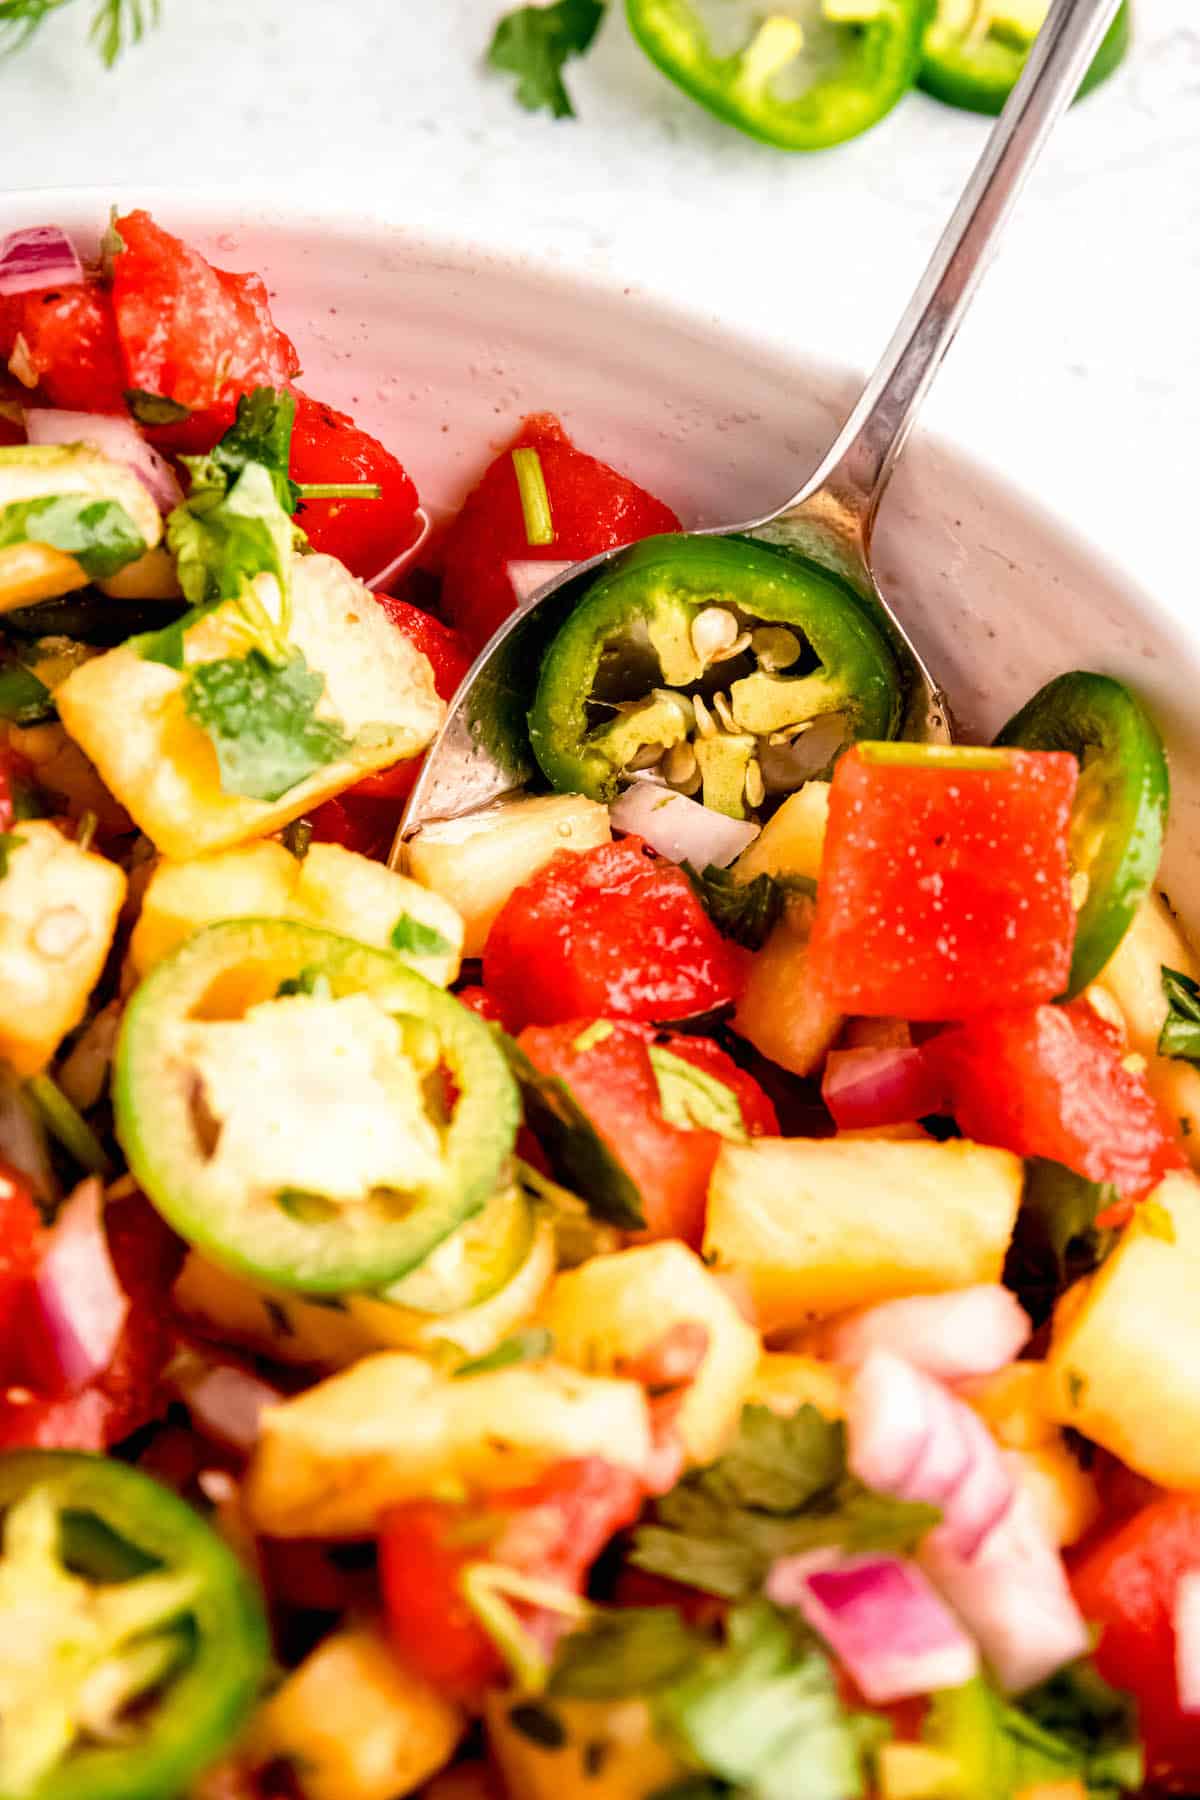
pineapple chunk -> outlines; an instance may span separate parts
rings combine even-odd
[[[481,956],[491,926],[512,892],[538,872],[558,850],[582,851],[610,841],[611,833],[607,808],[580,795],[557,794],[502,801],[462,818],[427,824],[410,839],[405,849],[406,869],[418,882],[444,896],[461,914],[465,925],[464,957]]]
[[[811,1319],[905,1295],[998,1281],[1020,1201],[1023,1165],[1013,1154],[963,1141],[917,1143],[839,1139],[759,1139],[748,1145],[723,1145],[710,1181],[705,1258],[746,1276],[763,1333],[802,1326]]]
[[[1191,1064],[1157,1054],[1158,1039],[1169,1008],[1162,987],[1161,970],[1165,966],[1195,979],[1200,978],[1200,965],[1162,895],[1153,893],[1142,904],[1115,953],[1088,994],[1115,1001],[1125,1022],[1130,1049],[1148,1059],[1147,1080],[1153,1092],[1170,1114],[1180,1121],[1185,1151],[1193,1165],[1200,1168],[1200,1070]]]
[[[1049,1540],[1061,1548],[1078,1542],[1099,1516],[1100,1502],[1095,1480],[1071,1452],[1061,1434],[1056,1432],[1052,1442],[1035,1450],[1012,1453],[1014,1471],[1020,1484],[1028,1493]]]
[[[787,797],[756,838],[733,864],[732,873],[739,882],[749,882],[762,873],[777,876],[801,876],[815,881],[819,878],[828,815],[830,783],[813,779]]]
[[[334,844],[312,844],[303,860],[296,860],[279,841],[267,840],[183,862],[161,861],[148,885],[130,945],[130,962],[139,977],[195,931],[219,920],[238,917],[286,918],[313,925],[380,948],[391,948],[394,931],[404,918],[437,934],[446,948],[400,950],[407,964],[438,985],[448,985],[458,974],[463,927],[457,912],[440,897],[364,856]]]
[[[87,587],[90,579],[72,556],[51,546],[26,541],[0,549],[0,614]]]
[[[439,727],[445,709],[435,694],[429,663],[391,624],[367,590],[331,557],[316,555],[297,559],[293,567],[291,641],[325,682],[320,714],[338,719],[354,743],[346,754],[298,783],[278,800],[267,802],[223,790],[215,749],[208,735],[187,717],[182,695],[188,673],[142,658],[135,647],[125,643],[75,671],[55,695],[65,727],[100,770],[109,787],[163,854],[181,861],[271,833],[371,772],[421,752]],[[246,654],[241,612],[232,601],[204,617],[185,634],[186,666]]]
[[[341,1367],[380,1346],[340,1302],[336,1306],[320,1305],[295,1294],[258,1288],[193,1251],[188,1253],[173,1290],[173,1301],[181,1315],[219,1339],[242,1345],[275,1361],[296,1366]]]
[[[649,1415],[644,1392],[635,1382],[589,1377],[555,1362],[518,1365],[459,1378],[442,1374],[418,1356],[388,1351],[367,1357],[348,1370],[264,1413],[258,1447],[245,1484],[247,1509],[258,1530],[277,1536],[356,1536],[369,1534],[384,1507],[458,1481],[487,1488],[518,1486],[559,1460],[592,1454],[639,1472],[647,1467],[651,1451]]]
[[[649,1706],[641,1700],[612,1702],[559,1699],[539,1702],[540,1710],[551,1712],[564,1733],[564,1741],[550,1745],[520,1729],[520,1705],[513,1696],[491,1692],[484,1708],[489,1746],[500,1769],[507,1791],[518,1800],[624,1800],[672,1791],[687,1772],[656,1734]]]
[[[535,1314],[556,1270],[554,1227],[549,1217],[538,1217],[529,1250],[508,1282],[486,1300],[452,1313],[426,1313],[374,1295],[347,1295],[335,1305],[317,1303],[290,1292],[255,1286],[191,1250],[176,1281],[172,1297],[179,1312],[213,1334],[285,1364],[341,1369],[370,1352],[388,1349],[432,1350],[436,1344],[456,1346],[467,1358],[485,1355]]]
[[[842,1027],[843,1019],[818,992],[809,978],[808,961],[812,909],[808,903],[792,904],[751,963],[748,979],[732,1021],[733,1029],[772,1062],[798,1076],[808,1076],[818,1068]]]
[[[767,1351],[762,1355],[745,1396],[746,1402],[765,1405],[775,1412],[789,1416],[805,1405],[812,1405],[827,1418],[834,1419],[844,1415],[846,1371],[842,1366],[805,1354]]]
[[[83,444],[46,446],[15,446],[0,453],[0,517],[8,505],[59,496],[76,496],[111,501],[121,507],[149,549],[161,541],[163,530],[161,514],[142,482],[130,469]],[[74,556],[32,539],[0,549],[0,613],[88,586],[88,577]]]
[[[37,1073],[50,1061],[63,1037],[81,1021],[108,954],[126,887],[124,873],[105,858],[79,848],[48,821],[20,821],[7,846],[7,871],[0,880],[0,1055],[23,1077]]]
[[[734,1430],[761,1352],[758,1334],[745,1322],[737,1307],[694,1252],[681,1243],[669,1241],[638,1246],[588,1260],[578,1268],[558,1275],[542,1313],[561,1357],[587,1371],[619,1371],[652,1349],[674,1325],[699,1323],[708,1335],[707,1350],[683,1401],[677,1424],[688,1459],[700,1465],[715,1459]]]
[[[344,1627],[324,1639],[262,1705],[252,1724],[245,1751],[256,1764],[287,1758],[303,1771],[305,1800],[397,1800],[419,1788],[451,1758],[466,1726],[462,1713],[437,1689],[403,1666],[375,1628],[361,1624]]]
[[[1137,1472],[1167,1488],[1200,1488],[1200,1259],[1186,1243],[1169,1243],[1148,1233],[1135,1222],[1093,1280],[1070,1291],[1058,1312],[1046,1372],[1049,1415],[1109,1449]]]

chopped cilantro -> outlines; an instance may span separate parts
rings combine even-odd
[[[89,31],[90,38],[106,65],[111,68],[124,48],[140,41],[147,30],[158,23],[161,0],[96,0]],[[70,0],[0,0],[0,56],[11,54],[23,47],[50,16],[68,4]]]
[[[134,389],[125,390],[125,398],[131,414],[137,422],[145,426],[167,425],[180,422],[190,416],[189,408],[171,399]],[[111,224],[109,230],[115,240],[116,248],[114,253],[119,254],[125,246]]]
[[[315,709],[324,689],[323,677],[310,670],[300,650],[293,650],[282,668],[274,666],[261,652],[252,649],[246,656],[197,664],[192,670],[183,694],[188,717],[209,735],[217,752],[223,791],[269,802],[281,798],[318,770],[340,759],[350,746],[340,722],[317,717]]]
[[[1069,1400],[1073,1409],[1078,1409],[1086,1393],[1088,1379],[1075,1369],[1070,1369],[1065,1372]]]
[[[44,722],[56,717],[56,708],[50,691],[32,669],[13,658],[0,663],[0,721],[22,727]]]
[[[511,451],[511,457],[517,481],[527,542],[530,547],[548,546],[554,542],[555,534],[551,507],[540,457],[536,449],[523,447]]]
[[[1024,1191],[1018,1220],[1005,1265],[1004,1278],[1038,1326],[1048,1317],[1058,1296],[1070,1283],[1097,1268],[1116,1244],[1117,1232],[1096,1227],[1095,1219],[1120,1198],[1112,1185],[1093,1183],[1061,1165],[1045,1159],[1031,1159],[1026,1162]]]
[[[0,880],[6,878],[9,872],[9,865],[12,852],[25,843],[26,839],[22,834],[6,831],[0,833]]]
[[[595,1021],[584,1029],[573,1041],[572,1048],[578,1054],[585,1054],[614,1035],[615,1027],[610,1021],[601,1019]]]
[[[525,1362],[540,1360],[552,1354],[554,1343],[553,1335],[545,1327],[530,1327],[504,1340],[488,1353],[460,1364],[452,1373],[459,1378],[490,1372]]]
[[[560,1645],[549,1680],[548,1692],[559,1697],[592,1700],[619,1700],[634,1695],[645,1695],[685,1675],[695,1662],[700,1641],[673,1607],[598,1609],[584,1627],[566,1637]]]
[[[737,1096],[727,1085],[686,1059],[658,1045],[650,1045],[648,1053],[657,1084],[660,1107],[666,1122],[681,1129],[712,1131],[732,1142],[745,1142],[748,1136]]]
[[[1200,985],[1191,977],[1162,965],[1161,970],[1162,988],[1168,1004],[1168,1009],[1156,1047],[1161,1055],[1200,1063]]]
[[[521,6],[501,18],[486,56],[492,68],[517,76],[516,98],[525,109],[533,111],[544,108],[557,118],[576,116],[561,73],[570,58],[582,56],[590,47],[604,16],[604,0],[556,0],[554,4]]]
[[[747,1800],[846,1800],[863,1792],[862,1752],[852,1717],[841,1706],[833,1664],[818,1643],[768,1603],[760,1600],[734,1609],[728,1617],[725,1644],[706,1653],[692,1672],[654,1699],[654,1713],[697,1763],[733,1786]]]
[[[102,581],[144,555],[147,546],[133,519],[118,502],[82,494],[66,494],[13,502],[0,508],[0,549],[27,542],[45,545],[71,556],[89,578]]]
[[[185,663],[185,634],[193,625],[214,609],[211,605],[193,607],[161,629],[140,634],[130,639],[129,644],[143,660],[158,663],[181,672]]]
[[[454,945],[437,929],[417,919],[408,913],[402,913],[390,933],[390,945],[398,951],[417,956],[449,955],[453,953]]]
[[[933,1695],[922,1732],[927,1743],[956,1757],[964,1771],[964,1791],[1009,1795],[1044,1787],[1080,1786],[1092,1800],[1114,1800],[1122,1793],[1139,1791],[1143,1780],[1143,1762],[1133,1705],[1128,1697],[1107,1686],[1088,1662],[1070,1665],[1016,1701],[1006,1700],[982,1677]]]
[[[713,922],[721,933],[748,949],[757,950],[762,946],[792,898],[816,896],[815,882],[800,876],[778,877],[763,872],[748,882],[739,882],[729,871],[710,864],[701,872],[685,862],[684,871]]]
[[[778,1557],[832,1545],[848,1551],[909,1551],[939,1519],[938,1509],[894,1499],[866,1488],[847,1470],[844,1427],[807,1405],[785,1419],[764,1406],[744,1407],[738,1433],[727,1452],[712,1465],[690,1473],[657,1502],[653,1522],[638,1529],[632,1559],[636,1566],[734,1601],[757,1594],[770,1566]]]
[[[250,462],[229,484],[219,472],[213,481],[199,480],[194,473],[190,497],[169,515],[166,529],[168,546],[176,561],[178,577],[184,596],[194,607],[213,600],[245,600],[253,578],[265,573],[275,576],[285,600],[289,589],[292,552],[298,540],[297,530],[278,498],[270,470],[260,464]],[[208,472],[213,459],[184,459],[202,463]]]

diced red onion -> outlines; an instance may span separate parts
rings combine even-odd
[[[821,1552],[780,1559],[769,1573],[765,1592],[777,1605],[796,1608],[809,1625],[823,1637],[869,1703],[877,1706],[963,1684],[978,1672],[977,1648],[920,1569],[896,1557],[881,1555],[844,1556]]]
[[[1017,1485],[993,1437],[976,1412],[937,1381],[886,1349],[871,1350],[851,1380],[847,1402],[848,1466],[866,1485],[902,1498],[939,1505],[943,1518],[935,1533],[961,1557],[973,1555],[1011,1506]]]
[[[853,1365],[861,1364],[873,1349],[888,1350],[941,1382],[991,1374],[1013,1361],[1029,1340],[1032,1328],[1030,1319],[1014,1295],[1000,1284],[985,1284],[942,1294],[911,1297],[883,1303],[834,1322],[823,1336],[821,1349],[835,1361]]]
[[[115,1274],[104,1228],[100,1180],[92,1178],[83,1182],[63,1205],[44,1247],[34,1289],[34,1301],[39,1329],[32,1334],[49,1381],[68,1391],[77,1391],[95,1380],[110,1364],[129,1312],[129,1301]]]
[[[1072,1595],[1059,1552],[1045,1534],[1033,1500],[1027,1492],[1018,1492],[1000,1523],[989,1532],[977,1554],[970,1558],[957,1554],[940,1531],[930,1535],[921,1551],[922,1566],[970,1631],[1003,1689],[1020,1694],[1089,1650],[1089,1630]]]
[[[283,1397],[280,1391],[236,1363],[211,1359],[186,1348],[177,1353],[168,1369],[168,1379],[188,1408],[194,1425],[214,1441],[248,1455],[258,1440],[261,1415],[266,1408],[280,1403]]]
[[[524,559],[511,561],[507,565],[507,574],[518,606],[522,606],[543,586],[557,579],[574,565],[569,561],[553,560]]]
[[[367,580],[365,585],[373,589],[387,590],[387,584],[401,574],[411,564],[429,536],[431,525],[430,519],[423,508],[418,508],[415,515],[419,523],[418,535],[382,569]]]
[[[10,297],[53,287],[75,285],[83,282],[83,270],[80,258],[67,234],[56,225],[19,229],[0,240],[0,297]]]
[[[827,1057],[821,1095],[836,1124],[842,1129],[855,1130],[909,1122],[944,1109],[946,1096],[923,1049],[911,1048],[864,1048],[830,1052]]]
[[[1175,1633],[1177,1686],[1181,1709],[1188,1714],[1200,1713],[1200,1568],[1184,1574],[1178,1582],[1175,1595],[1173,1620]]]
[[[637,779],[624,790],[610,809],[611,822],[617,829],[639,835],[661,855],[674,863],[688,862],[699,871],[711,864],[726,869],[759,833],[759,826],[731,818],[654,781]]]
[[[129,468],[140,480],[161,511],[169,512],[183,501],[182,489],[171,465],[142,435],[132,419],[118,415],[78,412],[46,408],[32,408],[25,411],[24,418],[28,441],[32,444],[87,444],[108,458]]]

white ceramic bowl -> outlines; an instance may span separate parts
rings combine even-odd
[[[238,208],[234,196],[165,195],[150,189],[118,196],[121,206],[143,204],[223,267],[261,270],[273,290],[275,315],[300,347],[306,389],[352,412],[402,457],[433,513],[452,507],[525,411],[556,410],[585,448],[625,469],[675,506],[686,523],[705,524],[751,516],[796,490],[848,410],[860,383],[841,369],[765,351],[743,338],[609,284],[364,219],[316,217],[282,206],[267,213]],[[1185,595],[1150,597],[1128,575],[1103,564],[1061,523],[1020,490],[933,437],[911,441],[881,515],[875,555],[880,578],[969,730],[990,735],[1047,677],[1076,666],[1121,675],[1148,700],[1166,736],[1172,759],[1174,813],[1163,882],[1194,928],[1200,925],[1200,735],[1191,726],[1200,684],[1200,622]],[[77,191],[8,196],[0,214],[0,231],[53,219],[83,242],[101,231],[112,196]],[[1062,420],[1062,454],[1071,454],[1070,418]]]

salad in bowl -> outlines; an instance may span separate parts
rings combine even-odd
[[[0,1724],[0,1800],[566,1800],[1067,1800],[1198,1789],[1200,1765],[1200,967],[1158,882],[1170,787],[1161,736],[1137,692],[1109,674],[1063,669],[985,746],[906,742],[904,672],[880,623],[832,574],[761,542],[688,536],[671,507],[573,441],[553,413],[531,414],[436,530],[396,453],[305,388],[259,277],[220,270],[141,210],[114,217],[94,265],[52,224],[0,240]],[[527,783],[475,813],[423,822],[392,852],[403,807],[475,652],[558,565],[621,546],[541,656],[526,719]]]

